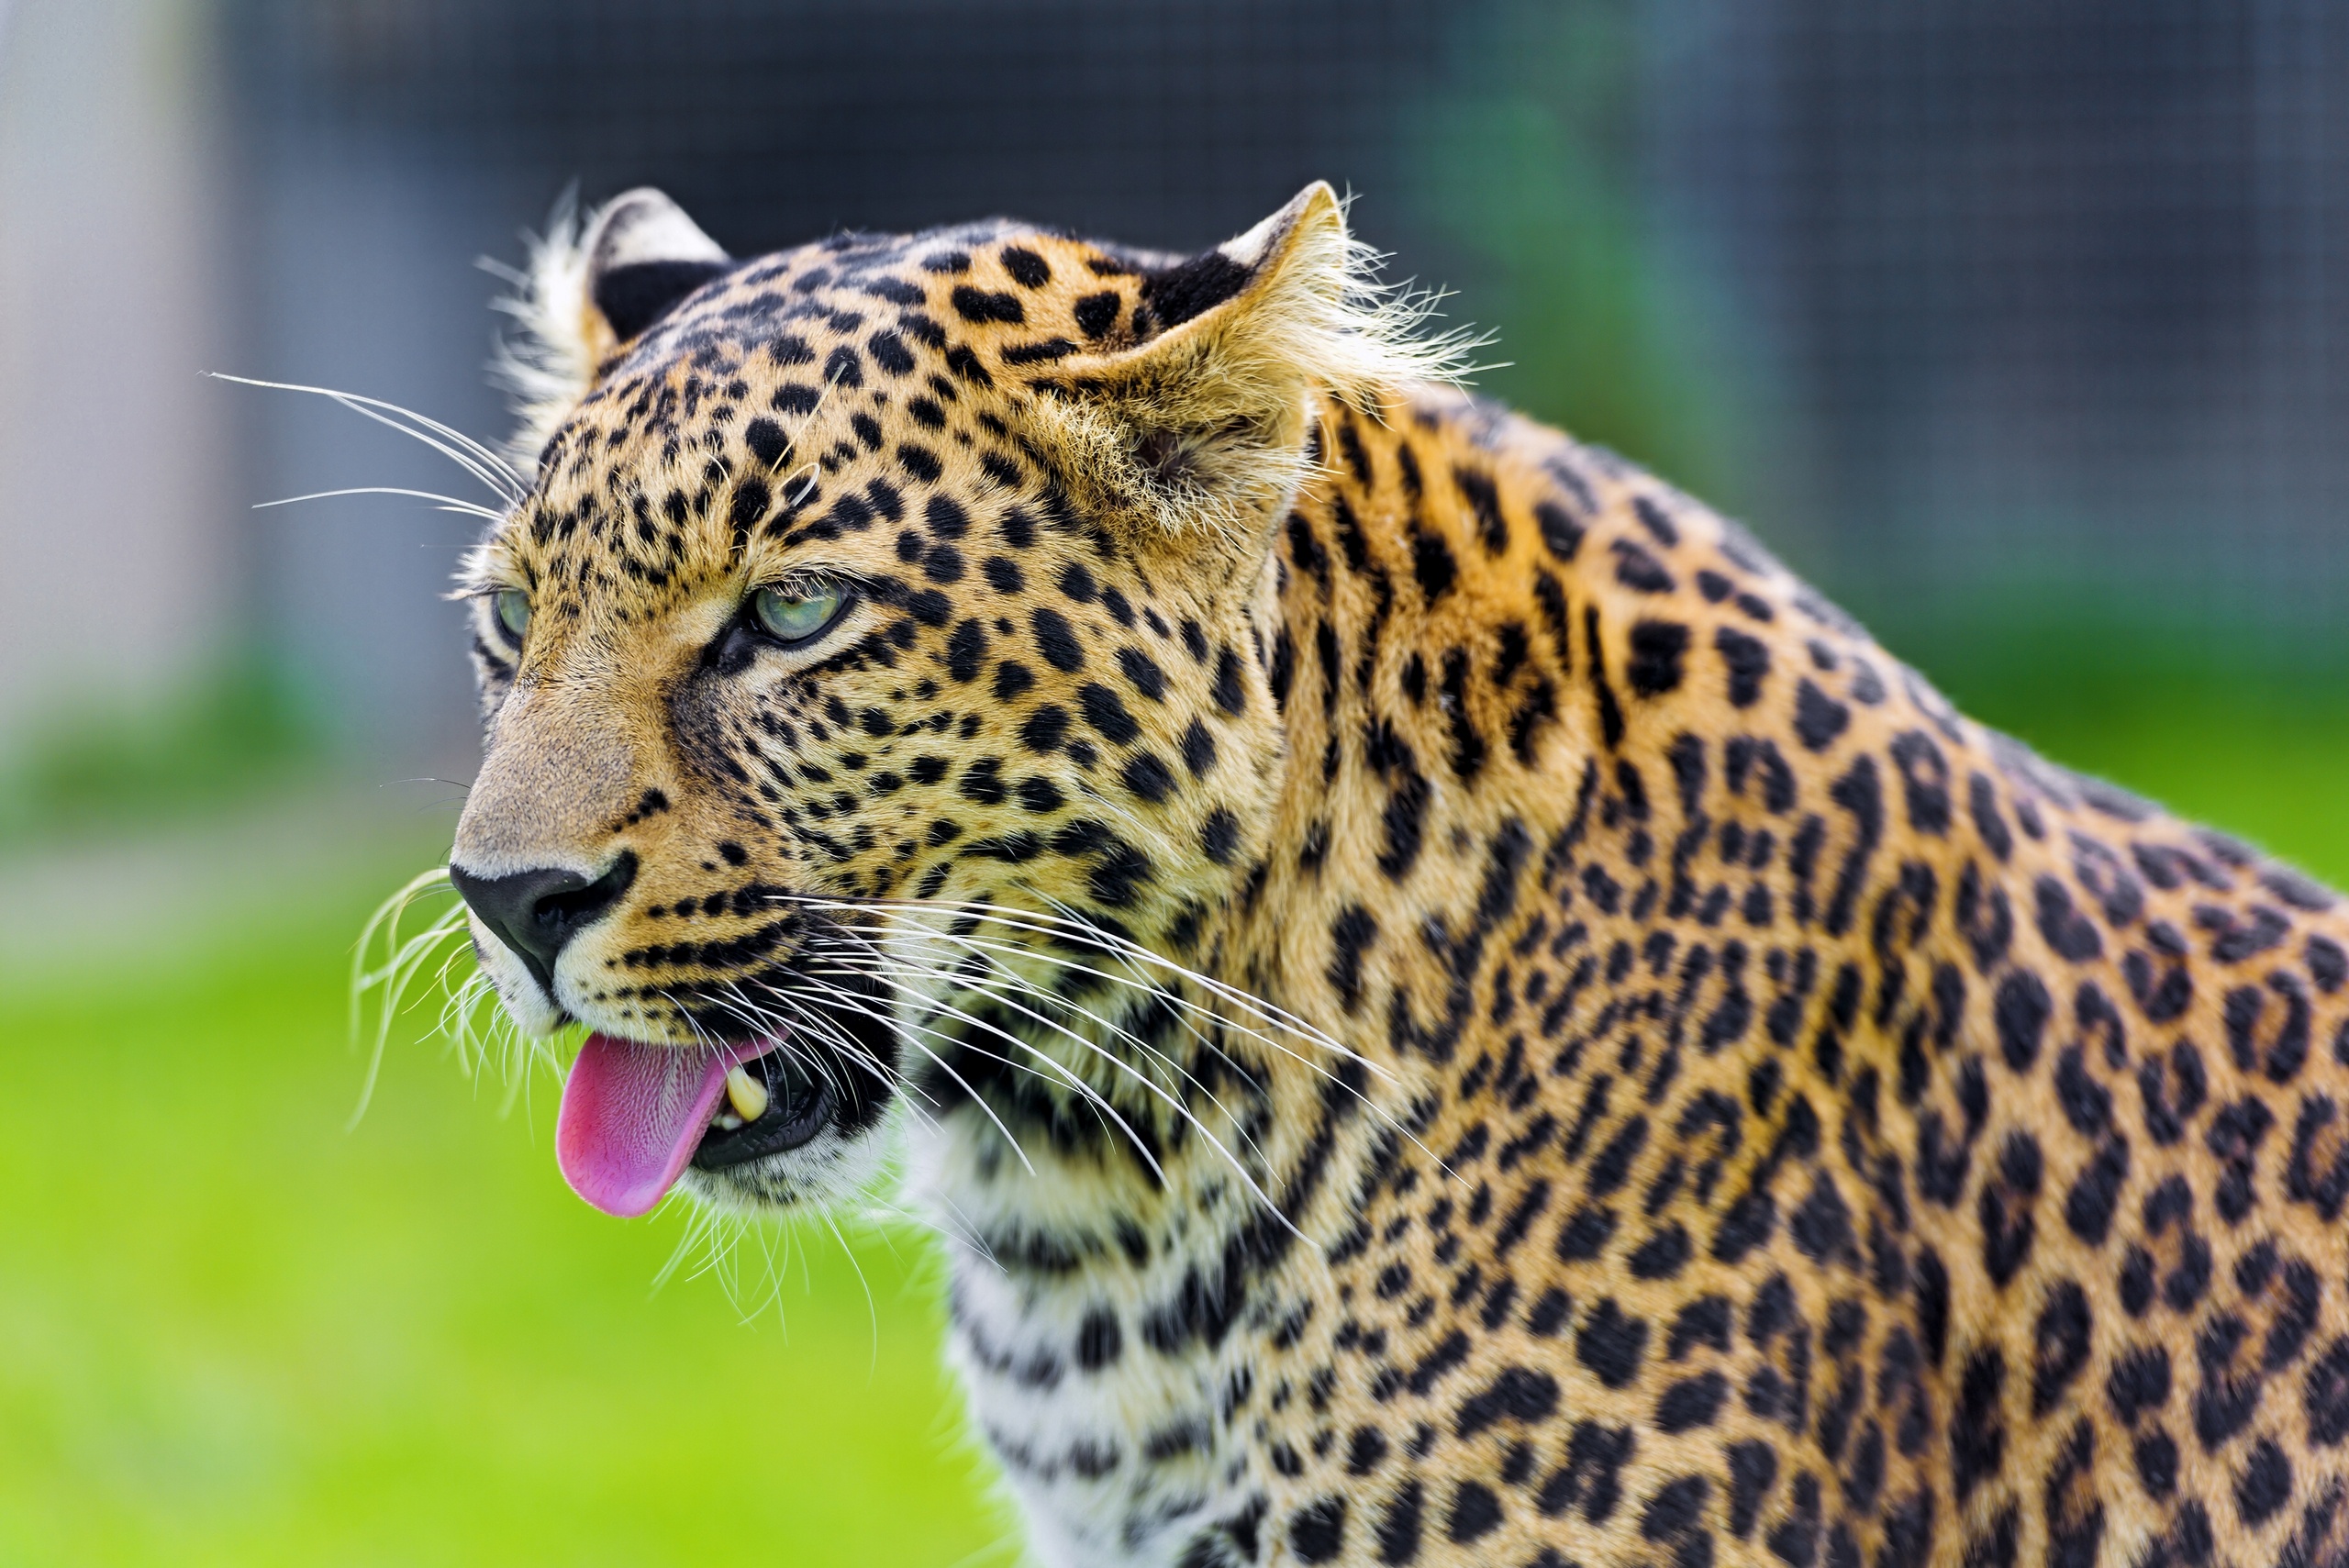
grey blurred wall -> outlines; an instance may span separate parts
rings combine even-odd
[[[200,377],[226,361],[237,330],[223,311],[223,178],[220,123],[210,91],[210,14],[193,0],[21,0],[0,9],[0,754],[30,725],[100,700],[167,698],[221,649],[243,589],[233,484],[239,470],[228,408]]]

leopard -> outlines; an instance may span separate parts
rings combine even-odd
[[[2349,912],[2317,881],[1971,720],[1731,521],[1633,464],[1468,391],[1461,341],[1379,274],[1326,183],[1198,253],[1144,250],[1002,218],[733,257],[659,191],[632,190],[549,237],[528,269],[511,492],[462,572],[485,742],[447,862],[480,967],[516,1029],[579,1039],[554,1132],[561,1173],[596,1207],[635,1217],[670,1199],[751,1221],[836,1212],[886,1190],[938,1237],[948,1360],[1039,1563],[1966,1568],[2349,1564]]]

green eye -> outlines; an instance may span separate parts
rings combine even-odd
[[[494,595],[494,612],[500,626],[518,645],[526,632],[530,617],[530,607],[528,593],[518,589],[504,589]]]
[[[821,584],[790,592],[774,587],[761,587],[753,595],[753,611],[762,628],[785,643],[803,641],[824,630],[840,614],[847,598],[843,589]]]

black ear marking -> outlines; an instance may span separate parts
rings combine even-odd
[[[1141,292],[1164,328],[1175,328],[1237,296],[1255,282],[1268,260],[1279,254],[1303,220],[1319,207],[1334,216],[1341,206],[1325,183],[1316,182],[1252,228],[1218,246],[1167,267],[1144,272]]]
[[[1173,267],[1146,276],[1141,289],[1144,298],[1157,314],[1163,326],[1170,328],[1193,318],[1239,294],[1253,277],[1253,270],[1214,248]]]
[[[591,300],[621,341],[634,339],[668,313],[676,303],[714,276],[729,270],[725,261],[657,261],[624,264],[595,275]]]
[[[641,335],[687,295],[732,265],[729,256],[663,194],[651,188],[638,188],[615,198],[597,214],[586,239],[588,299],[620,341]]]

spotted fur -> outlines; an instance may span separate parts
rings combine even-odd
[[[951,1238],[953,1361],[1046,1562],[1461,1564],[2331,1564],[2349,1562],[2349,915],[2305,878],[1973,724],[1721,517],[1616,458],[1427,380],[1358,286],[1337,204],[1318,186],[1240,241],[1185,261],[1007,224],[826,242],[737,263],[652,195],[629,196],[546,263],[534,482],[473,565],[474,587],[526,589],[533,621],[518,647],[484,608],[475,642],[490,740],[454,852],[473,872],[635,867],[621,902],[563,951],[551,990],[478,929],[482,958],[516,1017],[677,1043],[792,1029],[854,1091],[808,1149],[690,1180],[705,1201],[758,1207],[848,1197],[901,1138],[913,1194]],[[753,585],[818,578],[855,585],[855,607],[819,648],[778,651],[740,631]]]

